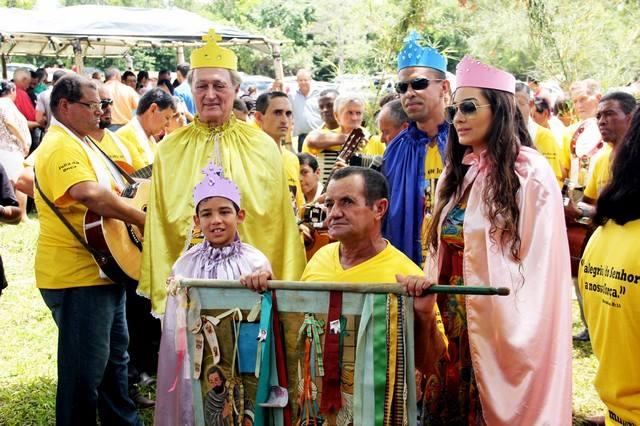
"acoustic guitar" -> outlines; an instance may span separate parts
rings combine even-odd
[[[94,257],[104,274],[114,282],[129,285],[136,285],[139,279],[142,259],[142,235],[139,229],[135,226],[113,218],[105,218],[88,209],[84,219],[84,231],[86,242],[100,254],[100,258]],[[149,179],[152,169],[152,164],[130,175],[137,179],[122,191],[121,196],[125,202],[136,208],[146,212],[150,191],[151,184]]]
[[[312,238],[310,242],[305,242],[306,256],[308,261],[319,249],[332,241],[324,224],[326,214],[321,205],[316,203],[303,206],[302,218],[303,217],[302,223],[306,224],[311,230],[311,236]],[[367,143],[365,134],[361,128],[356,128],[348,136],[339,153],[337,158],[343,160],[346,164],[358,150]],[[326,191],[327,187],[336,169],[334,168],[330,173],[325,182],[321,194],[322,196]]]

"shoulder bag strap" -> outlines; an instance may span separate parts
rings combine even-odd
[[[34,172],[34,182],[39,194],[48,206],[67,228],[86,250],[95,258],[99,265],[101,264],[100,259],[104,259],[104,255],[96,250],[88,244],[85,240],[64,216],[59,210],[44,194],[38,182],[37,176],[35,176],[35,170]]]

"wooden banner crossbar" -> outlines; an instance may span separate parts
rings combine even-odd
[[[322,291],[339,291],[357,293],[369,293],[407,295],[403,286],[396,283],[346,283],[312,282],[268,280],[267,285],[270,290]],[[446,285],[434,285],[425,292],[430,293],[455,294],[473,295],[496,296],[505,296],[510,294],[510,289],[505,287],[454,286]],[[211,288],[228,289],[240,289],[244,288],[239,281],[227,280],[185,279],[180,279],[178,284],[182,287]]]

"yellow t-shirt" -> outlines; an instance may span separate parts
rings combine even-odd
[[[366,145],[358,151],[367,155],[383,155],[386,146],[381,141],[379,136],[375,135],[369,138]],[[308,146],[306,140],[303,143],[302,152],[311,154],[316,156],[324,151],[340,152],[342,145],[337,145],[322,149],[313,148]],[[340,134],[341,132],[340,128],[334,129],[328,129],[323,127],[317,130],[323,133],[335,133]]]
[[[597,154],[597,158],[595,160],[594,168],[591,176],[584,191],[584,196],[588,197],[596,201],[603,188],[609,183],[610,175],[611,158],[612,148],[610,144],[606,144],[601,151]]]
[[[102,140],[97,142],[98,146],[102,149],[109,158],[115,162],[129,164],[127,165],[132,166],[131,162],[128,160],[123,151],[123,149],[127,151],[126,153],[131,159],[131,156],[124,142],[120,141],[122,148],[118,145],[114,139],[114,135],[112,132],[106,131],[103,136]]]
[[[308,263],[300,279],[301,281],[318,282],[343,282],[366,283],[396,283],[396,274],[406,275],[424,275],[423,271],[405,255],[388,242],[386,247],[375,256],[360,264],[345,270],[340,263],[340,242],[334,242],[319,249]],[[434,305],[437,327],[445,343],[447,340],[437,305]]]
[[[640,351],[640,257],[636,246],[640,240],[640,220],[635,220],[621,226],[610,220],[603,226],[598,228],[590,239],[580,264],[578,279],[583,301],[584,313],[588,326],[593,351],[599,362],[595,385],[600,397],[610,410],[605,420],[608,425],[630,424],[640,425],[640,366],[638,362]]]
[[[425,216],[423,220],[421,232],[422,250],[423,263],[425,261],[428,253],[427,242],[427,236],[429,224],[436,197],[436,188],[437,180],[443,171],[443,162],[437,144],[428,145],[425,157],[425,178],[424,182],[425,202],[424,211],[425,209]]]
[[[341,266],[339,252],[340,242],[333,242],[319,249],[308,263],[301,277],[301,281],[326,282],[366,282],[391,283],[396,282],[395,274],[410,275],[424,275],[423,271],[405,255],[389,243],[380,253],[364,262],[346,270]]]
[[[287,181],[287,185],[291,194],[295,199],[294,213],[297,216],[305,202],[303,193],[300,184],[300,166],[298,158],[296,155],[284,148],[281,148],[282,157]]]
[[[553,134],[549,129],[536,125],[536,133],[533,142],[535,147],[548,161],[560,185],[563,183],[563,175],[560,150]]]
[[[107,279],[99,277],[99,269],[90,254],[71,233],[35,190],[35,202],[38,210],[40,226],[35,262],[36,283],[38,288],[55,289],[100,285],[112,283]],[[97,181],[97,177],[89,158],[82,146],[58,126],[51,125],[39,148],[35,161],[35,172],[42,191],[58,208],[65,217],[80,234],[84,236],[83,223],[87,207],[69,197],[68,190],[75,184],[87,181]]]
[[[143,139],[145,135],[135,116],[130,122],[116,131],[116,134],[128,150],[131,156],[134,170],[139,170],[147,166],[153,162],[153,158],[157,150],[157,144],[150,138]]]
[[[363,154],[368,155],[379,156],[383,156],[386,146],[381,140],[379,135],[372,135],[369,139],[365,147],[361,150]]]

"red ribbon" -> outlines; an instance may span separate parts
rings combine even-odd
[[[338,291],[330,291],[329,310],[327,318],[325,334],[325,342],[323,360],[325,373],[323,377],[322,392],[322,398],[320,408],[321,413],[330,413],[332,410],[339,411],[342,405],[341,388],[341,375],[339,354],[340,352],[340,337],[342,330],[332,332],[331,327],[332,322],[337,322],[339,325],[342,312],[342,292]]]
[[[273,326],[272,326],[275,349],[278,381],[280,387],[288,388],[288,382],[285,351],[285,345],[277,307],[277,301],[276,292],[275,289],[272,293],[272,308]],[[288,402],[286,407],[283,410],[283,418],[285,426],[292,426],[292,412],[290,403]]]

